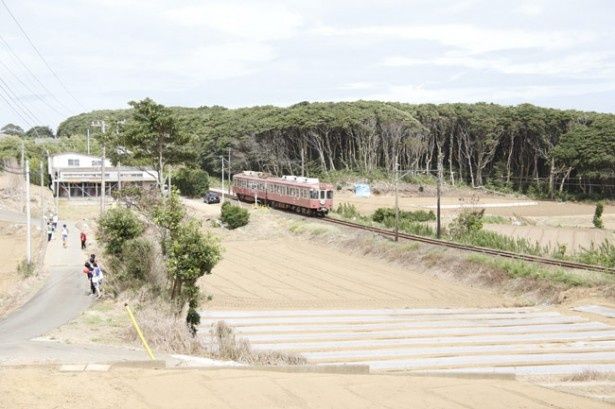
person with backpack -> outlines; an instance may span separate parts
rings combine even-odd
[[[85,263],[84,273],[86,273],[89,280],[90,284],[91,295],[95,295],[96,293],[96,289],[93,282],[92,283],[93,273],[94,269],[96,264],[97,264],[95,260],[95,254],[91,254],[90,257]],[[87,268],[87,273],[85,270],[85,268]]]
[[[102,290],[103,274],[101,269],[95,261],[93,264],[94,265],[94,269],[92,273],[92,283],[95,289],[95,291],[97,298],[101,298],[102,296]]]
[[[86,233],[82,231],[80,234],[81,248],[83,250],[87,249],[86,248],[86,244],[87,238]]]

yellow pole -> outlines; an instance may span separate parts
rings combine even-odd
[[[125,305],[126,309],[135,329],[137,332],[141,340],[143,345],[147,352],[151,360],[155,360],[156,359],[145,339],[139,326],[138,325],[136,320],[132,312],[127,303]]]

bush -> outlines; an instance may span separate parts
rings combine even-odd
[[[233,229],[247,225],[249,221],[249,214],[247,210],[239,206],[233,205],[228,201],[223,203],[221,213],[221,220],[227,225],[229,229]]]
[[[472,210],[464,209],[451,223],[449,226],[451,236],[455,239],[461,238],[472,232],[480,231],[483,226],[483,221],[484,209],[478,210]]]
[[[522,238],[515,238],[502,235],[494,232],[481,230],[471,230],[462,235],[454,236],[455,240],[460,243],[506,251],[534,255],[543,255],[546,251],[536,242],[533,244],[527,240]]]
[[[596,205],[595,212],[593,218],[593,223],[594,227],[601,229],[603,228],[603,223],[601,218],[603,211],[604,206],[602,202],[598,202]]]
[[[431,211],[427,211],[419,210],[417,211],[399,211],[399,217],[400,221],[405,220],[409,222],[423,222],[436,220],[435,212]],[[385,219],[391,218],[395,219],[395,208],[378,208],[372,216],[372,220],[379,223],[384,223]]]
[[[335,211],[338,214],[347,219],[354,219],[361,218],[361,216],[357,209],[355,205],[348,203],[341,203]]]
[[[123,264],[123,268],[127,278],[141,281],[145,280],[152,268],[154,248],[151,242],[144,238],[136,238],[131,240],[126,241],[122,250],[121,257]]]
[[[17,272],[21,274],[24,277],[28,277],[32,275],[36,272],[36,266],[34,262],[28,262],[26,258],[24,258],[24,259],[20,261],[17,267]]]
[[[209,189],[209,178],[208,173],[201,169],[189,168],[181,168],[175,173],[173,182],[177,187],[182,195],[189,197],[202,197]]]
[[[125,243],[141,235],[144,229],[143,224],[131,210],[124,208],[112,208],[107,211],[98,221],[97,239],[104,244],[106,253],[112,255],[119,256]]]
[[[605,241],[597,247],[593,243],[588,249],[582,249],[577,256],[577,258],[581,263],[600,265],[613,268],[615,265],[615,245],[608,240]]]

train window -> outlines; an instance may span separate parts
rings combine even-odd
[[[318,199],[318,191],[312,190],[310,190],[310,198],[313,199]]]
[[[320,191],[320,199],[325,199],[325,191]]]
[[[327,199],[333,199],[333,192],[332,190],[328,190],[327,193]]]

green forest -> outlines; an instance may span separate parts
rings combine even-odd
[[[193,108],[171,107],[169,111],[174,118],[184,149],[183,161],[193,164],[212,174],[220,174],[220,155],[226,155],[230,147],[232,154],[233,172],[250,169],[276,174],[300,174],[325,177],[341,174],[386,178],[393,172],[397,162],[400,169],[432,173],[440,167],[447,183],[527,193],[538,197],[561,198],[602,198],[615,196],[615,115],[590,112],[544,108],[531,105],[505,106],[484,103],[468,104],[413,104],[358,101],[333,103],[300,103],[286,108],[270,106],[230,109],[218,106]],[[106,120],[109,135],[122,135],[133,120],[134,108],[119,110],[101,110],[70,117],[59,125],[58,137],[83,136],[91,121]]]

